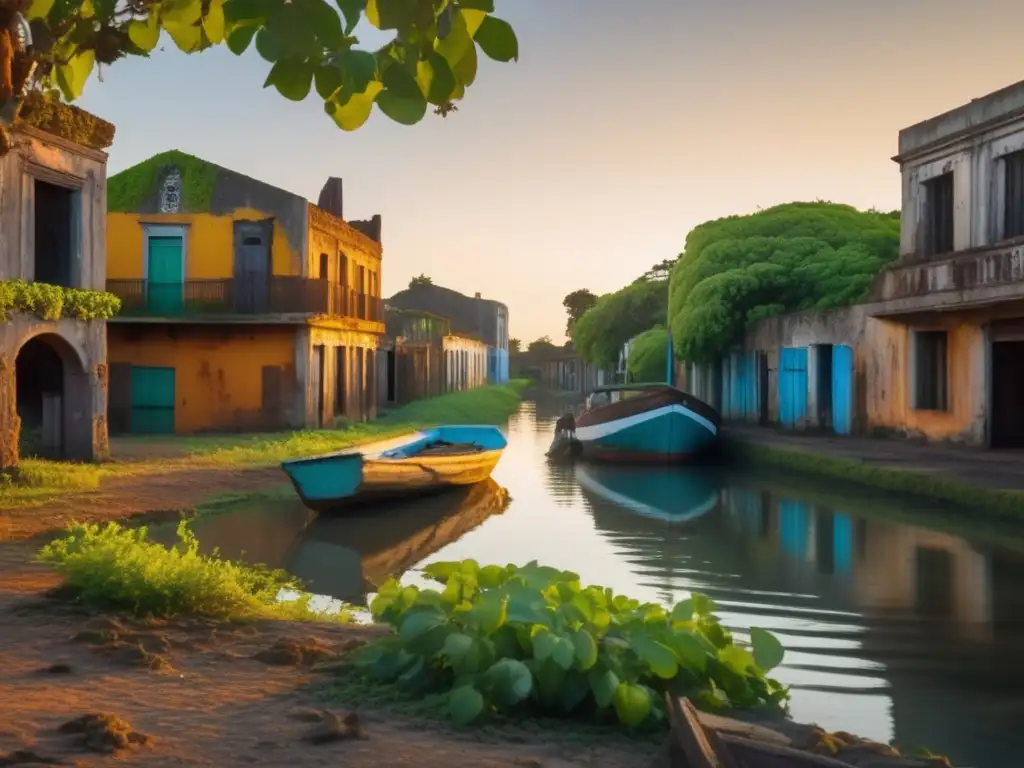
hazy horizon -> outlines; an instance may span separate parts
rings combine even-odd
[[[563,341],[563,295],[583,287],[600,294],[618,289],[661,260],[679,254],[688,231],[702,221],[796,200],[822,199],[886,211],[899,207],[900,187],[895,155],[898,130],[1024,79],[1015,45],[1024,10],[997,0],[979,0],[967,7],[952,0],[842,3],[819,0],[687,2],[644,0],[643,11],[626,12],[609,0],[497,0],[497,15],[512,22],[520,38],[521,62],[504,65],[484,60],[477,82],[448,120],[430,115],[417,127],[398,126],[376,113],[358,133],[344,134],[325,116],[316,95],[298,105],[261,86],[270,66],[252,52],[238,59],[222,48],[189,58],[169,44],[152,58],[121,61],[90,82],[80,104],[118,126],[108,171],[112,174],[167,149],[179,149],[314,200],[327,176],[345,179],[346,218],[383,217],[384,295],[390,296],[423,272],[440,285],[502,301],[509,306],[511,334],[527,342],[545,334]]]

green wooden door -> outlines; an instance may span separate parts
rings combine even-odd
[[[175,430],[175,368],[141,367],[133,365],[131,383],[131,433],[136,434],[153,434],[157,435],[174,434]]]
[[[148,238],[147,305],[150,314],[162,316],[172,316],[180,314],[183,308],[183,242],[181,237],[156,237],[152,236]]]

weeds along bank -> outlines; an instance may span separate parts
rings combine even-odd
[[[417,762],[439,766],[443,757],[489,765],[542,764],[515,754],[525,742],[533,749],[554,738],[575,739],[582,759],[565,764],[646,765],[667,732],[666,696],[687,696],[705,711],[725,713],[754,709],[759,723],[783,723],[790,692],[768,674],[784,660],[784,648],[770,632],[753,628],[735,636],[721,625],[711,599],[696,593],[672,606],[641,603],[597,586],[582,586],[577,574],[539,565],[480,565],[473,560],[432,564],[423,569],[435,586],[426,590],[391,580],[381,586],[370,607],[376,626],[355,627],[347,610],[323,615],[288,577],[202,555],[184,523],[179,527],[179,546],[170,549],[149,541],[144,530],[128,530],[115,524],[75,527],[43,549],[39,557],[64,579],[57,599],[102,612],[76,638],[99,654],[136,659],[153,674],[178,676],[178,668],[202,670],[192,685],[216,675],[227,676],[237,691],[274,682],[281,693],[282,676],[267,667],[298,667],[288,698],[314,706],[325,720],[305,738],[317,744],[368,738],[361,728],[385,728],[399,742],[415,733],[434,734],[418,749],[438,752],[438,759]],[[892,748],[790,722],[775,733],[801,733],[797,748],[839,757],[870,754],[879,768],[950,765],[945,761],[904,759]],[[203,730],[215,726],[220,740],[246,742],[253,720],[230,721],[231,706],[201,709]],[[446,724],[474,728],[494,751],[508,750],[499,761],[484,760],[469,732],[451,736]],[[157,682],[136,674],[129,685],[137,688],[125,701],[143,697]],[[278,737],[283,716],[276,698],[271,706]],[[182,633],[195,626],[203,628],[194,640],[180,641]],[[238,642],[239,626],[251,629],[249,642]],[[377,764],[372,757],[345,761],[354,765]],[[331,710],[358,708],[343,719]],[[348,758],[364,751],[346,744]],[[110,670],[94,665],[97,675],[110,675]],[[110,708],[125,704],[111,698]],[[376,743],[387,752],[386,738]],[[266,619],[293,620],[267,624]]]
[[[203,490],[210,490],[207,495],[252,490],[253,481],[237,480],[234,489],[217,470],[243,471],[275,468],[285,459],[343,450],[443,423],[501,424],[515,411],[529,382],[517,380],[501,386],[489,386],[415,402],[389,412],[376,421],[350,424],[335,429],[246,435],[175,436],[160,438],[129,438],[113,441],[114,460],[101,466],[29,459],[23,461],[17,478],[0,477],[0,539],[4,538],[3,511],[37,508],[53,503],[67,504],[92,493],[112,492],[116,498],[106,500],[116,506],[123,504],[133,515],[150,510],[131,503],[133,498],[142,498],[158,478],[180,477],[193,506],[203,500]],[[166,501],[152,509],[167,509]]]

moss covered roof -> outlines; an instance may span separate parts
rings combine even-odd
[[[19,111],[18,122],[52,134],[84,147],[104,151],[112,145],[116,129],[114,125],[78,107],[48,98],[37,91],[31,91],[26,96]]]
[[[178,150],[169,150],[149,158],[108,178],[107,196],[109,212],[135,212],[140,210],[146,202],[157,194],[161,175],[167,168],[176,168],[182,175],[182,211],[187,212],[199,212],[209,210],[214,189],[219,175],[224,169],[214,164]]]

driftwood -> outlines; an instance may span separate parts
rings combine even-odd
[[[671,727],[670,748],[670,764],[672,768],[852,768],[850,763],[830,757],[798,749],[776,742],[736,735],[735,733],[721,732],[701,722],[701,718],[689,700],[666,696]]]

